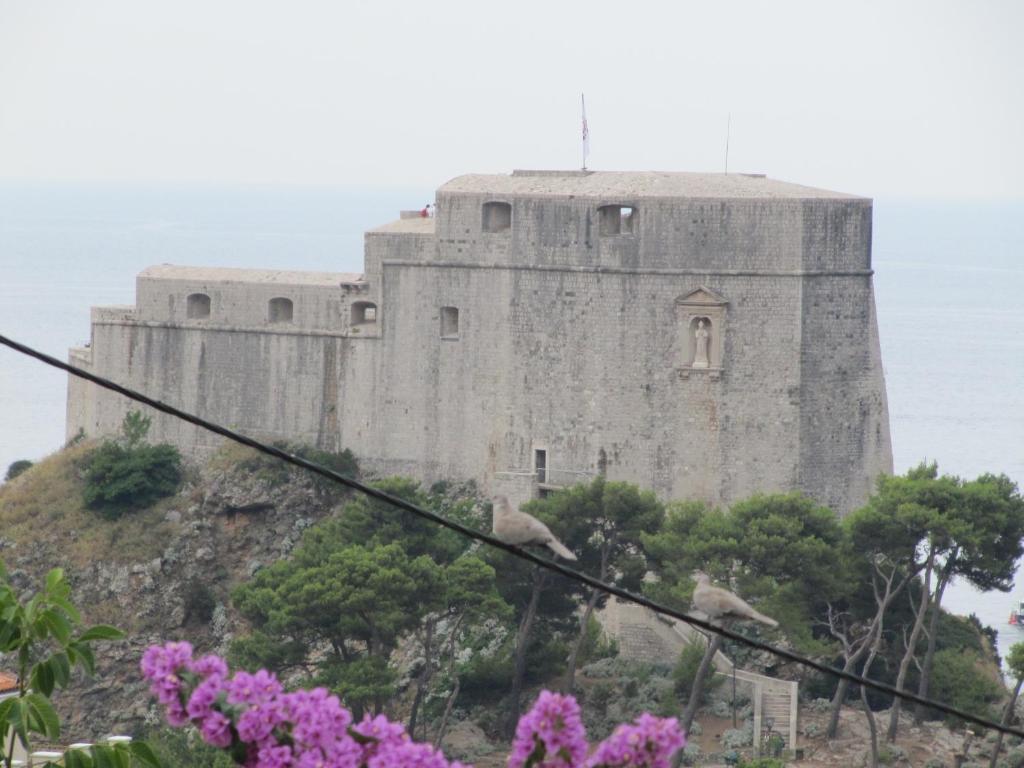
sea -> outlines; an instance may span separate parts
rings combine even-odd
[[[322,187],[74,184],[0,182],[0,333],[64,360],[68,349],[89,340],[89,306],[134,303],[134,276],[145,267],[159,263],[351,272],[362,272],[363,231],[396,218],[400,209],[418,209],[433,200],[433,190]],[[937,461],[941,472],[972,479],[982,473],[1002,473],[1024,485],[1024,200],[918,200],[875,199],[873,252],[876,298],[896,473],[926,461]],[[15,459],[37,459],[61,447],[64,441],[66,375],[0,346],[0,473]],[[998,631],[1000,653],[1024,638],[1024,630],[1007,625],[1009,609],[1024,597],[1024,574],[1010,593],[978,593],[967,584],[954,583],[944,600],[946,608],[965,615],[973,613]]]

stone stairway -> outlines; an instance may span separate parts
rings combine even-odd
[[[610,601],[601,618],[606,630],[617,639],[622,657],[653,662],[663,662],[667,659],[676,659],[686,645],[698,643],[706,647],[707,639],[705,635],[688,624],[665,618],[644,607],[629,603]],[[719,651],[714,658],[715,673],[732,678],[734,674],[738,684],[745,684],[750,691],[753,708],[754,753],[759,756],[770,733],[781,735],[786,749],[795,749],[797,745],[798,721],[798,683],[770,677],[747,670],[735,668],[730,659]]]

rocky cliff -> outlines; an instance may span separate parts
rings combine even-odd
[[[75,602],[87,623],[110,623],[126,631],[127,639],[98,646],[97,675],[92,680],[79,676],[70,689],[56,697],[67,741],[92,740],[111,732],[138,733],[153,716],[150,699],[137,671],[141,652],[151,643],[186,638],[202,652],[225,652],[238,626],[229,601],[230,590],[261,567],[290,552],[308,526],[332,512],[343,498],[343,489],[329,487],[308,474],[239,447],[226,447],[202,467],[190,466],[178,494],[112,522],[85,508],[81,500],[85,461],[93,446],[85,443],[52,455],[0,488],[0,553],[18,590],[35,592],[50,567],[65,567],[73,586]]]

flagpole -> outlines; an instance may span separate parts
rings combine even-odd
[[[584,95],[581,91],[582,136],[582,170],[586,172],[586,163],[589,147],[589,130],[586,116]]]
[[[728,164],[729,144],[731,124],[731,111],[727,118],[727,133],[725,147],[725,169],[724,167],[725,174],[728,174]]]

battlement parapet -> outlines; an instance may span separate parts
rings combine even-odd
[[[249,330],[254,329],[271,333],[306,333],[339,335],[347,332],[351,326],[366,321],[361,310],[358,323],[353,320],[352,306],[369,293],[368,286],[360,274],[216,268],[161,265],[145,269],[137,278],[137,305],[133,308],[97,308],[94,323],[112,322],[183,327]]]

